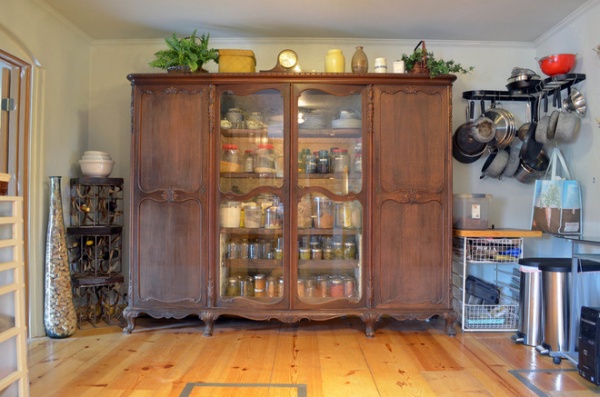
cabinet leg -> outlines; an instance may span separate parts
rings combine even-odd
[[[362,316],[362,319],[365,324],[365,332],[367,337],[371,338],[375,336],[375,325],[379,320],[381,317],[380,315],[371,313],[367,313]]]
[[[199,317],[205,323],[205,327],[204,329],[203,336],[208,337],[212,336],[213,335],[213,331],[214,321],[219,317],[217,314],[209,312],[202,312]]]
[[[135,319],[138,315],[139,313],[128,308],[126,308],[123,312],[123,316],[127,322],[127,326],[122,331],[128,333],[126,334],[131,334],[135,326]]]
[[[447,335],[450,336],[455,336],[456,334],[456,330],[454,326],[455,323],[457,319],[457,317],[455,313],[445,313],[444,315],[445,321],[445,325],[446,329],[445,330]]]

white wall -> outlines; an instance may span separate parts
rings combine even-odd
[[[63,197],[65,211],[69,208],[66,202],[68,179],[77,175],[76,161],[82,149],[87,147],[90,68],[89,48],[91,41],[34,0],[4,1],[0,13],[0,48],[34,65],[33,108],[32,126],[30,135],[29,194],[30,231],[27,237],[29,244],[29,260],[27,264],[30,307],[30,335],[35,336],[44,335],[43,322],[44,255],[45,249],[49,176],[63,176]],[[68,212],[64,219],[68,224]]]

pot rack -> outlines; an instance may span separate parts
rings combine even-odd
[[[477,90],[463,92],[463,99],[472,100],[484,100],[497,101],[501,100],[508,101],[525,101],[534,102],[540,98],[543,94],[551,95],[558,90],[568,89],[569,93],[572,86],[586,79],[585,74],[574,74],[567,74],[552,76],[540,81],[539,83],[531,87],[514,91]]]

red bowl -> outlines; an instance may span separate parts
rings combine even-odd
[[[575,54],[553,54],[538,60],[538,62],[543,73],[549,76],[551,76],[569,73],[573,68],[575,66],[576,56]]]

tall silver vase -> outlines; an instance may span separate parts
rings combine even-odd
[[[73,335],[77,327],[77,318],[73,302],[73,297],[67,251],[61,192],[61,177],[53,175],[50,179],[50,192],[49,213],[47,233],[45,265],[45,288],[44,321],[45,330],[48,337],[55,338],[64,338]]]

